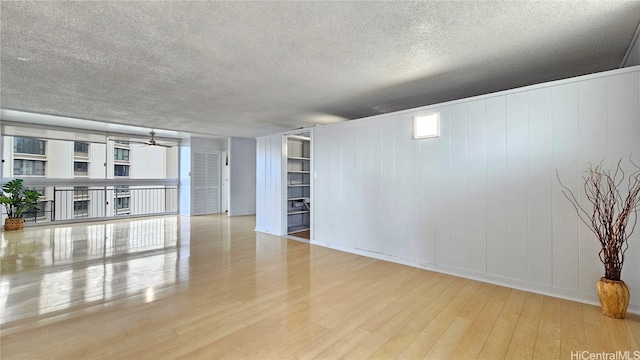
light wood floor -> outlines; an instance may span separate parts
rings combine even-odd
[[[626,320],[615,320],[601,315],[597,307],[478,282],[353,255],[254,232],[254,218],[217,216],[185,217],[175,216],[84,225],[30,228],[21,233],[2,233],[2,250],[5,255],[17,242],[24,253],[36,258],[8,266],[0,277],[1,340],[0,359],[74,359],[93,358],[116,359],[218,359],[222,358],[241,359],[421,359],[472,358],[495,359],[571,359],[571,351],[611,352],[619,350],[640,351],[640,317],[632,316]]]

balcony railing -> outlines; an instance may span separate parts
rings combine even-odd
[[[74,182],[51,186],[51,180],[47,179],[48,184],[41,188],[43,195],[39,200],[40,211],[26,214],[24,219],[28,223],[41,223],[97,220],[114,217],[158,215],[178,213],[178,198],[179,188],[176,181],[168,180],[151,181],[152,185],[141,185],[140,180],[116,181],[111,181],[112,184],[99,184],[88,182]]]

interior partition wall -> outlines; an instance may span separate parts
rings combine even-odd
[[[283,139],[283,134],[276,134],[267,136],[256,138],[256,230],[276,235],[286,235],[286,219],[284,215],[283,169],[284,159],[286,155]]]
[[[599,245],[593,234],[578,218],[573,207],[563,196],[556,174],[588,206],[582,190],[582,175],[591,162],[613,167],[619,159],[631,156],[640,163],[640,67],[631,67],[441,104],[314,128],[314,231],[312,243],[373,257],[551,295],[596,303],[595,283],[605,273],[598,257]],[[631,289],[630,311],[638,313],[640,309],[640,231],[631,237],[622,276]],[[436,111],[440,114],[440,138],[413,140],[413,116]],[[258,213],[279,205],[278,201],[258,207]],[[263,184],[258,190],[258,199],[263,195],[270,186]],[[263,174],[264,178],[277,184],[282,181]]]

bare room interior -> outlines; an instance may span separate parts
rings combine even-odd
[[[520,2],[216,2],[81,2],[1,1],[0,6],[0,135],[3,228],[0,234],[0,358],[5,359],[488,359],[545,359],[640,358],[640,230],[634,233],[640,192],[640,132],[640,1]],[[622,219],[594,208],[593,168],[613,177],[622,194],[607,193],[601,198],[630,217]],[[621,309],[604,304],[602,284],[616,282],[615,302]],[[13,184],[31,205],[16,209]]]

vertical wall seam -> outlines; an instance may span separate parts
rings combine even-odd
[[[550,284],[553,288],[555,283],[554,273],[554,269],[555,265],[554,260],[554,252],[553,250],[555,246],[554,229],[554,194],[553,187],[554,179],[553,181],[554,165],[554,140],[553,142],[554,137],[553,126],[554,122],[553,107],[553,89],[549,89],[549,146],[551,165],[551,175],[550,188],[551,192],[550,199],[550,215],[551,219],[550,223],[551,229],[550,235],[551,273],[551,278]]]
[[[423,243],[424,239],[423,232],[423,191],[424,193],[423,179],[422,174],[423,176],[422,145],[422,141],[418,140],[418,158],[419,168],[418,166],[419,174],[418,178],[419,182],[419,197],[420,201],[418,203],[419,207],[418,211],[419,225],[418,243],[419,247],[419,252],[418,256],[420,265],[426,264],[425,257],[423,253]]]
[[[580,125],[581,121],[580,110],[580,86],[582,82],[579,81],[576,86],[576,104],[577,126],[578,139],[577,144],[578,149],[576,156],[576,164],[577,162],[576,171],[576,176],[575,180],[574,185],[578,184],[580,176],[580,156],[581,150],[580,146],[581,142],[580,135]],[[581,264],[582,242],[582,236],[580,223],[579,219],[576,223],[578,238],[578,294],[582,291],[580,275],[582,273]]]
[[[469,195],[470,191],[469,182],[469,134],[469,125],[468,110],[469,104],[468,102],[464,104],[465,106],[465,159],[466,163],[465,170],[465,197],[463,200],[463,202],[468,204],[470,196]],[[471,235],[469,233],[469,214],[468,207],[464,207],[465,215],[464,217],[465,221],[464,227],[467,231],[466,235],[467,239],[471,239]],[[468,253],[469,249],[468,247],[465,253],[465,261],[468,257]]]
[[[503,114],[504,136],[505,140],[504,147],[505,145],[504,152],[505,156],[503,177],[504,185],[504,191],[505,197],[504,201],[505,215],[504,227],[505,233],[505,256],[503,262],[504,265],[503,270],[503,276],[507,276],[507,270],[509,253],[508,248],[509,239],[508,236],[508,220],[506,217],[508,213],[509,208],[508,203],[508,179],[507,175],[508,167],[508,145],[509,141],[508,134],[507,107],[507,96],[503,96]]]
[[[527,210],[527,236],[526,234],[527,242],[527,260],[528,274],[527,281],[531,283],[531,261],[530,257],[531,253],[531,213],[530,190],[530,177],[531,173],[530,166],[531,141],[530,136],[531,133],[530,128],[531,118],[530,120],[529,104],[531,91],[527,91],[525,99],[526,129],[526,137],[527,147],[526,151],[527,173],[526,192]]]
[[[607,165],[610,169],[611,165],[611,153],[609,137],[608,137],[610,132],[609,129],[609,80],[608,76],[605,80],[605,102],[604,106],[605,112],[605,137],[604,137],[606,144],[606,153]]]
[[[487,112],[487,100],[483,98],[484,112],[484,198],[485,202],[484,221],[485,226],[484,243],[485,254],[484,269],[484,273],[488,275],[488,217],[488,207],[487,184],[487,170],[488,166],[487,161],[487,137],[488,133],[487,126],[488,119]]]
[[[449,204],[447,211],[448,211],[448,239],[447,244],[448,248],[447,255],[448,253],[447,265],[451,267],[451,251],[452,247],[451,246],[452,238],[451,234],[452,224],[451,217],[452,213],[452,209],[451,205],[453,192],[452,190],[453,186],[452,181],[453,181],[452,172],[452,146],[451,142],[452,124],[452,106],[449,105],[447,115],[448,113],[448,135],[447,133],[448,142],[447,147],[448,145],[448,164],[449,168],[447,170],[449,175],[448,178],[448,189],[447,193],[448,199],[447,203]]]

